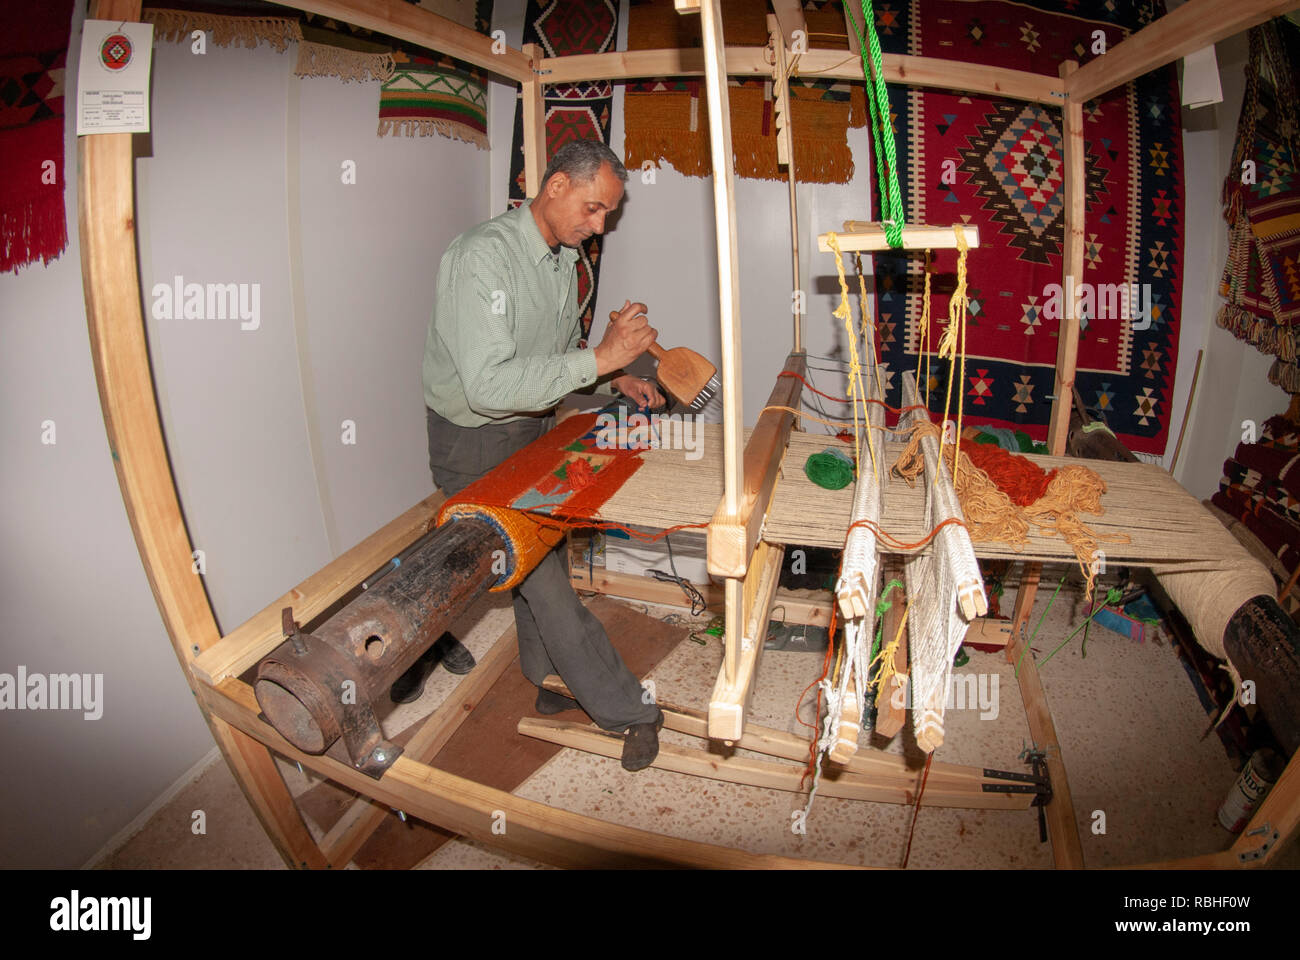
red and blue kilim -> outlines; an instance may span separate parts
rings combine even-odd
[[[1056,107],[956,92],[889,85],[907,221],[937,225],[964,223],[979,226],[981,246],[969,254],[966,382],[961,385],[967,416],[998,426],[1022,429],[1038,441],[1046,438],[1057,355],[1064,219],[1062,114]],[[1084,277],[1096,296],[1082,303],[1076,386],[1095,417],[1100,415],[1131,450],[1161,455],[1166,445],[1177,348],[1183,262],[1183,183],[1177,74],[1171,65],[1084,104],[1085,178]],[[1163,11],[1162,1],[1113,0],[953,2],[949,0],[884,0],[875,4],[877,30],[885,53],[920,55],[1054,75],[1064,59],[1085,64],[1097,55],[1099,30],[1109,50]],[[923,294],[921,255],[877,254],[875,260],[878,318],[893,404],[899,404],[897,371],[915,368]],[[955,276],[956,254],[952,250],[936,252],[930,343],[937,343]],[[931,409],[942,410],[947,365],[931,365]],[[1138,294],[1123,309],[1122,290]]]

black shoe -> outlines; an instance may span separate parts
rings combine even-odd
[[[544,715],[551,715],[579,708],[578,702],[574,699],[551,691],[540,686],[535,705],[535,710]]]
[[[465,675],[472,671],[477,665],[474,656],[462,643],[449,632],[445,632],[434,645],[431,649],[437,651],[443,666],[451,673],[457,675]]]
[[[420,698],[427,678],[436,665],[440,654],[435,644],[418,659],[390,687],[390,699],[396,704],[410,703]]]
[[[660,709],[657,721],[631,725],[627,731],[621,761],[622,768],[630,772],[635,772],[650,766],[657,756],[659,750],[658,733],[664,722],[664,714]]]
[[[397,704],[414,702],[421,696],[428,677],[440,661],[452,674],[463,675],[469,673],[477,664],[471,652],[449,632],[445,633],[404,673],[390,687],[390,699]]]

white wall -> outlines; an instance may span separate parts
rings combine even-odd
[[[0,866],[77,867],[213,745],[166,636],[135,548],[115,476],[95,386],[82,296],[74,119],[70,106],[65,124],[65,207],[71,244],[58,260],[0,276],[0,435],[4,450],[0,481],[0,618],[0,672],[14,674],[20,664],[30,672],[103,674],[103,716],[96,721],[65,711],[0,712],[0,752],[9,766],[0,796]],[[83,10],[74,14],[67,84],[74,91]],[[41,444],[42,420],[54,420],[56,444]]]
[[[239,320],[146,319],[165,435],[190,536],[207,557],[205,583],[219,623],[227,631],[433,490],[427,467],[420,366],[438,259],[452,237],[489,215],[488,152],[446,138],[377,139],[378,85],[292,77],[293,52],[212,48],[196,57],[185,43],[155,46],[152,136],[137,138],[137,216],[142,285],[149,313],[153,285],[181,274],[187,282],[259,284],[260,327],[241,331]],[[72,244],[58,261],[0,277],[0,422],[6,453],[0,484],[5,551],[0,576],[5,625],[0,671],[103,672],[106,694],[102,720],[49,711],[0,714],[0,753],[22,763],[0,798],[0,866],[79,867],[213,746],[173,654],[138,559],[115,479],[93,378],[81,288],[75,175],[70,172],[65,201]],[[73,25],[69,91],[74,90],[82,13]],[[65,159],[71,172],[76,158],[70,95]],[[42,420],[57,421],[57,445],[40,444]],[[343,445],[339,423],[355,420],[357,444]],[[341,183],[342,161],[356,161],[356,185]]]
[[[1220,42],[1216,48],[1224,102],[1184,113],[1186,228],[1184,295],[1179,360],[1174,399],[1175,411],[1164,463],[1170,466],[1185,408],[1197,351],[1203,349],[1202,367],[1174,477],[1198,498],[1207,498],[1217,490],[1224,459],[1230,456],[1241,438],[1243,419],[1253,419],[1259,425],[1271,415],[1286,411],[1290,396],[1266,379],[1272,359],[1217,326],[1214,319],[1222,302],[1217,291],[1227,255],[1227,226],[1222,216],[1221,189],[1232,156],[1244,87],[1244,69],[1249,49],[1245,33]]]

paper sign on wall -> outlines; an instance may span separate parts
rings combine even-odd
[[[87,19],[84,25],[79,64],[77,100],[77,134],[150,132],[149,87],[153,32],[153,24]]]
[[[1181,105],[1195,108],[1219,102],[1223,100],[1215,47],[1212,45],[1185,56],[1184,61]]]

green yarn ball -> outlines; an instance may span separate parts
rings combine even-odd
[[[854,480],[854,470],[851,460],[838,450],[828,448],[823,452],[810,455],[805,462],[804,470],[809,479],[815,484],[826,489],[839,490],[849,485]]]

